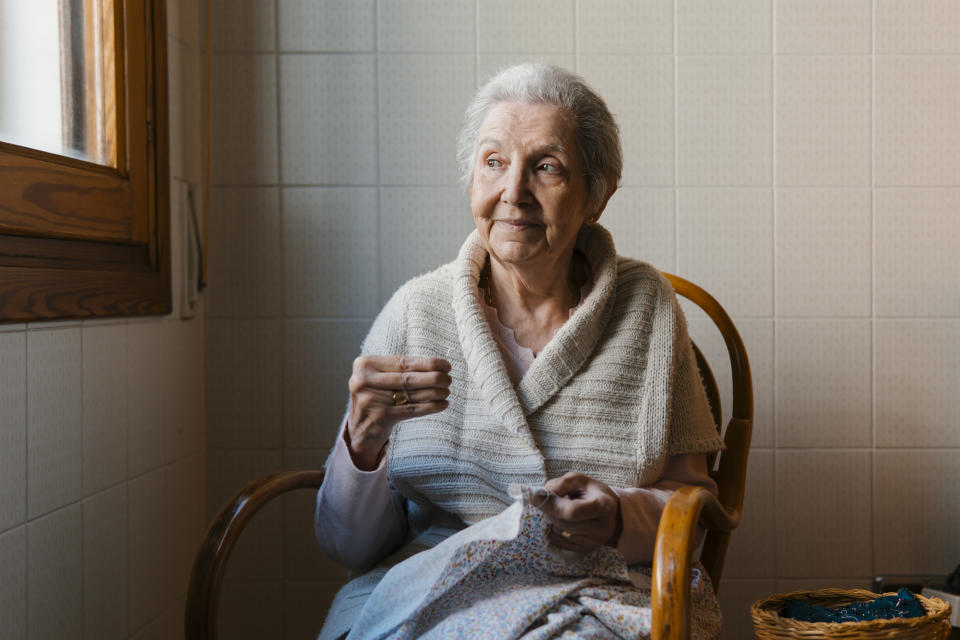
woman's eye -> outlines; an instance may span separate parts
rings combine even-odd
[[[551,163],[543,163],[538,166],[538,170],[543,171],[549,173],[554,173],[559,172],[559,167]]]
[[[494,158],[488,158],[486,162],[487,166],[492,168],[496,168],[501,166],[501,162],[498,160]]]

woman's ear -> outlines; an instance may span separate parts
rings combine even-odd
[[[604,211],[606,207],[609,200],[616,191],[618,187],[614,186],[606,195],[600,204],[595,213],[588,218],[587,222],[592,224],[597,222]]]

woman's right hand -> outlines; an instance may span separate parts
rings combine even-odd
[[[349,384],[350,394],[350,410],[347,424],[349,449],[354,462],[362,470],[374,469],[395,425],[402,420],[423,416],[442,411],[446,408],[451,380],[449,373],[451,364],[442,358],[390,355],[386,356],[362,356],[355,359]],[[394,404],[394,393],[398,391],[405,391],[410,401],[399,405]]]

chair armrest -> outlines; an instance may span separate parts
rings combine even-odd
[[[297,472],[279,472],[266,475],[250,482],[237,492],[219,512],[209,528],[195,557],[191,572],[185,615],[185,636],[187,640],[213,640],[217,638],[216,626],[219,595],[226,564],[238,538],[247,524],[260,509],[276,497],[295,489],[319,489],[324,479],[324,471],[301,471]]]
[[[663,512],[658,528],[654,554],[651,596],[652,620],[652,640],[687,640],[689,636],[691,571],[696,544],[697,525],[701,522],[708,528],[730,531],[737,527],[740,519],[739,512],[728,511],[710,491],[702,487],[686,486],[674,491]]]

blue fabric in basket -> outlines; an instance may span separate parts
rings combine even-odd
[[[874,600],[854,603],[835,609],[804,603],[798,600],[789,600],[781,611],[779,616],[809,622],[857,622],[867,620],[920,617],[926,615],[924,608],[916,597],[908,589],[900,589],[897,594],[880,597]]]

